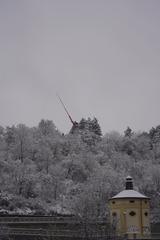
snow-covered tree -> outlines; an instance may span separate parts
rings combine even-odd
[[[128,128],[124,131],[124,136],[130,138],[131,138],[131,137],[133,134],[132,129],[130,127],[126,127]]]

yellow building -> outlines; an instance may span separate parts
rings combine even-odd
[[[123,236],[124,235],[128,237],[128,239],[134,239],[139,238],[143,239],[150,238],[150,227],[149,198],[134,190],[133,189],[133,183],[132,179],[129,175],[126,179],[126,189],[121,192],[109,200],[110,204],[110,208],[111,220],[113,226],[119,235]]]

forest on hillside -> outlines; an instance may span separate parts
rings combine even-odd
[[[154,127],[148,132],[133,132],[128,126],[123,135],[117,132],[112,132],[102,135],[101,128],[96,118],[90,119],[82,119],[82,120],[74,125],[69,133],[65,135],[59,132],[53,122],[49,120],[41,120],[37,127],[28,127],[23,124],[15,125],[17,126],[0,127],[0,214],[23,214],[52,215],[56,213],[67,214],[73,214],[80,217],[91,218],[106,217],[108,214],[108,200],[115,194],[124,189],[125,181],[126,176],[131,175],[134,180],[134,189],[137,190],[151,198],[151,210],[154,211],[160,208],[160,126]]]

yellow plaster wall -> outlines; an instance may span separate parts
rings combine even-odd
[[[110,199],[111,219],[112,223],[116,219],[117,223],[117,232],[121,235],[129,234],[128,235],[128,237],[132,239],[133,238],[135,237],[134,234],[141,238],[146,237],[150,235],[150,230],[149,209],[149,200],[139,199],[112,199],[111,201]],[[128,214],[132,211],[136,213],[134,216],[130,216],[130,214]],[[114,217],[112,216],[113,212],[117,214],[116,218]],[[144,216],[145,212],[147,212],[149,216]],[[134,201],[135,202],[130,202],[130,201]]]

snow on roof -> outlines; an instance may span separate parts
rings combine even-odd
[[[148,197],[134,190],[124,190],[122,191],[116,195],[111,198],[112,199],[127,198],[137,198],[146,199],[150,199]]]
[[[127,179],[132,179],[132,177],[128,175],[126,178]]]

